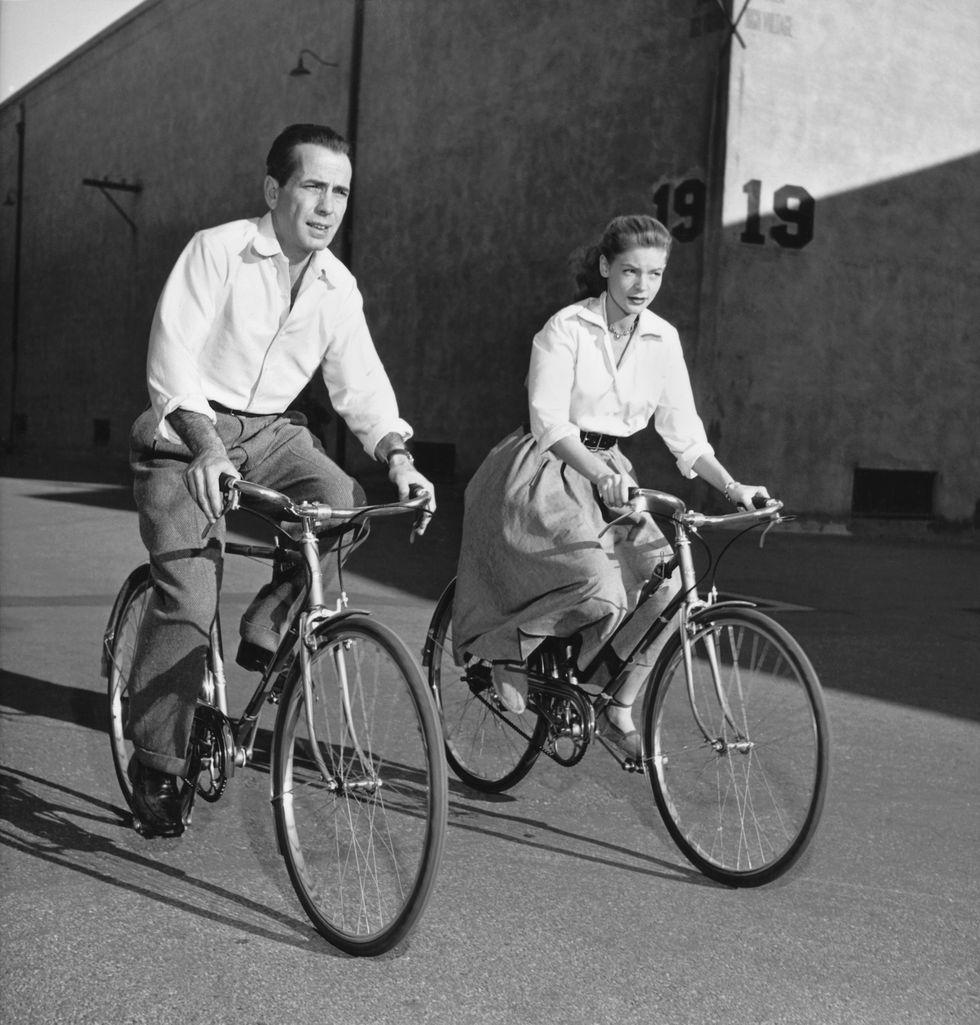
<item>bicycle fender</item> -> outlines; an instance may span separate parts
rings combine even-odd
[[[454,600],[456,578],[454,577],[444,589],[433,612],[422,649],[422,665],[426,668],[431,667],[435,641],[435,624],[440,622],[445,606]]]
[[[757,603],[745,600],[735,599],[730,599],[717,602],[701,609],[696,613],[690,617],[690,622],[696,622],[707,613],[721,609],[736,608],[758,608]]]
[[[115,600],[104,632],[101,656],[101,674],[103,678],[108,678],[111,659],[110,657],[119,620],[123,609],[135,590],[150,578],[150,566],[147,562],[132,571],[121,586]]]

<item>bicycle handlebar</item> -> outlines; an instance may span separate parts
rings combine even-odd
[[[238,509],[241,502],[246,510],[274,515],[278,519],[290,522],[301,522],[311,519],[315,527],[326,527],[330,522],[353,519],[358,516],[384,516],[397,515],[413,511],[419,512],[418,521],[413,529],[413,537],[423,533],[432,514],[428,509],[429,494],[417,485],[413,485],[410,490],[412,497],[405,501],[342,508],[330,506],[324,503],[306,501],[296,502],[288,496],[272,489],[224,473],[219,476],[219,485],[228,498],[230,509]]]
[[[760,493],[753,497],[754,509],[719,515],[708,515],[687,509],[683,501],[675,496],[656,490],[630,487],[629,492],[629,504],[635,512],[665,513],[678,522],[693,528],[721,525],[729,526],[748,525],[768,519],[777,522],[784,503],[776,499],[767,498]]]

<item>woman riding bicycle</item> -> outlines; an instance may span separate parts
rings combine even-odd
[[[607,529],[610,520],[627,512],[627,488],[636,484],[631,466],[617,442],[645,428],[651,419],[685,477],[701,476],[739,507],[751,508],[753,495],[769,495],[764,487],[739,484],[715,457],[697,412],[677,330],[647,308],[660,290],[673,238],[660,222],[644,214],[613,218],[598,244],[585,251],[577,276],[580,299],[556,313],[534,337],[528,377],[529,423],[508,435],[491,451],[467,487],[453,618],[457,659],[473,657],[490,666],[497,695],[508,711],[524,711],[519,673],[509,679],[503,663],[522,662],[548,637],[568,638],[576,643],[575,663],[583,671],[637,602],[642,588],[672,557],[671,547],[646,514]],[[596,730],[632,758],[640,757],[641,745],[630,710],[664,642],[648,647],[621,676],[604,683],[611,700],[601,711]],[[680,587],[676,575],[664,582],[612,644],[623,656]]]

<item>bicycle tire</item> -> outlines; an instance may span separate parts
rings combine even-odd
[[[135,813],[131,783],[127,771],[133,752],[133,746],[126,736],[129,697],[128,693],[135,656],[136,641],[152,588],[149,565],[144,564],[132,572],[119,591],[104,635],[103,672],[107,679],[108,715],[108,730],[113,764],[119,787],[130,810]]]
[[[755,609],[719,606],[705,610],[694,619],[691,639],[694,704],[690,701],[680,636],[673,636],[659,658],[644,709],[644,748],[656,803],[669,832],[685,856],[707,876],[732,886],[763,885],[785,872],[800,858],[813,836],[822,812],[829,770],[829,732],[818,676],[798,643],[781,625]],[[713,685],[708,647],[713,643],[731,719],[724,715]],[[713,744],[705,736],[691,711],[696,707]]]
[[[426,659],[429,685],[440,709],[447,760],[455,775],[464,783],[475,790],[488,793],[500,793],[512,787],[527,775],[540,754],[547,735],[548,723],[530,705],[520,714],[509,712],[493,699],[492,688],[470,676],[466,667],[456,663],[453,646],[452,621],[455,580],[448,584],[435,608],[428,632]],[[528,668],[536,663],[533,655]]]
[[[278,844],[299,900],[318,932],[334,945],[350,954],[372,956],[389,950],[407,935],[423,910],[434,885],[443,848],[448,805],[448,784],[441,732],[432,699],[411,656],[395,633],[359,613],[317,627],[310,657],[317,750],[333,772],[326,779],[315,763],[307,722],[303,670],[298,659],[283,690],[273,738],[272,800]],[[350,714],[345,713],[339,666],[347,675]]]

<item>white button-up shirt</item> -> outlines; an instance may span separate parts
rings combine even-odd
[[[232,222],[196,233],[175,264],[158,303],[150,335],[147,374],[151,402],[158,417],[157,434],[173,443],[179,440],[165,418],[178,407],[216,418],[208,399],[230,408],[255,413],[279,413],[286,410],[319,367],[333,406],[372,457],[379,441],[391,431],[410,438],[413,430],[399,415],[395,394],[375,348],[364,317],[362,298],[350,271],[329,251],[314,251],[291,310],[289,267],[267,213],[264,217]]]
[[[695,405],[678,333],[667,321],[645,308],[639,315],[639,322],[617,369],[601,296],[574,304],[556,313],[533,339],[528,379],[530,427],[540,451],[547,450],[559,440],[586,430],[625,438],[643,429],[653,417],[655,428],[674,455],[680,472],[687,477],[697,476],[692,467],[700,456],[714,453]]]

